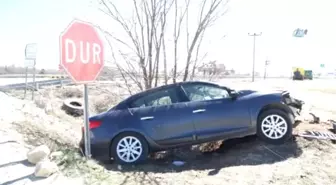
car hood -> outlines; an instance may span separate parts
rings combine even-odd
[[[288,91],[278,90],[259,91],[254,90],[239,90],[238,92],[237,90],[238,96],[239,98],[246,99],[250,99],[259,97],[267,95],[274,96],[280,98],[282,102],[288,105],[296,108],[301,110],[304,103],[304,101],[291,97],[289,92]]]
[[[264,91],[248,90],[240,90],[236,92],[239,94],[239,97],[255,97],[269,94],[270,96],[270,94],[274,95],[281,96],[286,93],[288,92],[286,91],[278,90]]]

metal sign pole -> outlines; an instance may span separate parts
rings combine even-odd
[[[24,98],[26,98],[26,92],[28,88],[27,80],[28,76],[28,67],[33,67],[33,79],[32,96],[32,100],[34,100],[34,93],[36,86],[35,82],[36,64],[37,45],[36,43],[28,43],[30,44],[26,44],[25,51],[25,58],[26,76],[26,86],[25,91]],[[34,61],[33,62],[31,65],[30,61]]]
[[[265,63],[264,74],[264,81],[266,78],[267,65]]]
[[[104,65],[104,42],[100,38],[99,34],[96,30],[95,27],[88,23],[74,19],[64,31],[60,35],[59,43],[60,45],[60,64],[64,70],[68,75],[72,77],[73,81],[79,83],[83,83],[84,87],[84,129],[83,133],[84,145],[84,151],[86,158],[91,158],[91,146],[90,142],[91,137],[90,133],[88,92],[88,82],[93,82],[101,71]],[[96,62],[94,57],[91,57],[88,61],[83,61],[81,56],[92,56],[96,50],[92,50],[93,44],[97,49],[99,58],[99,62]],[[85,48],[79,47],[82,41],[89,43]],[[73,49],[69,49],[69,42],[66,41],[69,40],[76,44],[73,44]],[[67,55],[74,56],[74,60],[70,59]],[[86,69],[88,70],[81,70]]]
[[[26,67],[25,74],[25,88],[24,95],[24,99],[26,99],[27,88],[28,84],[27,80],[28,78],[28,67]]]
[[[267,68],[269,64],[269,61],[267,60],[266,59],[265,64],[264,75],[264,79],[266,79],[267,72]]]
[[[256,37],[254,34],[253,40],[254,38],[253,43],[253,60],[252,75],[252,82],[254,82],[255,70],[255,47]]]
[[[89,108],[88,101],[88,89],[87,84],[84,84],[84,133],[85,151],[85,156],[88,158],[92,157],[91,156],[90,134],[89,131],[89,113],[88,106]]]
[[[256,40],[256,36],[261,36],[262,34],[263,33],[256,34],[258,33],[254,33],[252,34],[248,33],[249,36],[253,36],[253,58],[252,73],[252,82],[254,82],[255,74],[255,52]]]
[[[35,79],[36,68],[35,65],[36,63],[34,59],[33,73],[33,80],[32,95],[32,100],[34,100],[34,94],[36,86]]]

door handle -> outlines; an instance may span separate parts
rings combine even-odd
[[[205,112],[207,110],[205,109],[197,109],[192,111],[194,112],[192,113],[198,113]]]
[[[146,117],[141,117],[141,120],[151,120],[155,118],[152,116],[148,116]]]

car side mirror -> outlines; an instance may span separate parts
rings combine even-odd
[[[231,98],[233,99],[237,99],[237,98],[239,95],[237,91],[233,90],[231,90],[230,93]]]

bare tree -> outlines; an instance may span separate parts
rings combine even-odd
[[[141,90],[143,90],[158,86],[160,77],[160,61],[163,61],[164,72],[164,82],[166,85],[171,77],[175,84],[177,79],[181,75],[184,81],[189,77],[189,66],[192,66],[191,76],[194,76],[199,59],[199,52],[205,30],[218,19],[220,11],[216,11],[225,0],[212,0],[209,6],[206,0],[202,0],[200,17],[198,22],[197,29],[189,44],[189,8],[190,0],[131,0],[134,11],[132,15],[128,18],[120,12],[114,1],[110,0],[97,0],[100,4],[100,10],[109,17],[121,27],[126,37],[122,38],[100,27],[99,27],[105,34],[110,45],[111,50],[122,59],[117,59],[113,56],[113,60],[126,84],[132,82]],[[181,52],[179,45],[179,40],[185,20],[187,39],[187,62],[185,67],[180,72],[178,69],[179,53]],[[170,48],[166,43],[167,32],[166,26],[170,24],[173,28],[173,34],[171,35],[173,39],[173,44],[172,48],[174,52],[173,60],[174,64],[171,70],[171,75],[168,74],[167,60],[167,52]],[[173,23],[167,22],[167,16],[174,4],[174,16]],[[122,65],[116,61],[123,61]]]
[[[215,60],[211,60],[213,61],[204,62],[196,68],[198,68],[198,71],[195,70],[195,77],[197,73],[197,75],[202,76],[202,78],[203,80],[212,81],[219,77],[222,73],[220,70],[219,66],[217,65],[217,61]]]
[[[119,65],[120,72],[127,73],[127,76],[131,75],[133,76],[132,80],[136,82],[141,90],[144,89],[148,89],[157,84],[160,57],[161,45],[163,39],[166,22],[166,16],[169,10],[170,5],[168,0],[160,1],[162,0],[133,0],[134,14],[130,20],[125,19],[119,11],[115,4],[110,0],[99,0],[101,7],[101,11],[110,17],[122,27],[128,37],[129,42],[119,38],[110,33],[107,34],[116,42],[125,46],[134,53],[136,57],[126,57],[123,51],[119,50],[119,54],[125,59],[126,67]],[[141,70],[141,74],[143,83],[139,83],[138,74],[131,74],[137,71],[138,65]]]
[[[164,40],[166,23],[167,19],[166,20],[167,14],[168,12],[172,4],[172,3],[168,5],[166,0],[163,3],[163,10],[164,11],[160,12],[160,19],[159,23],[161,27],[159,28],[162,29],[158,32],[156,29],[155,32],[155,40],[154,38],[155,44],[156,53],[155,64],[155,82],[154,87],[158,86],[159,74],[159,63],[161,50],[161,46],[163,45],[164,59],[164,65],[165,73],[164,71],[165,80],[165,84],[167,84],[166,75],[167,77],[167,64],[166,55],[165,44]],[[157,34],[159,34],[160,35],[158,39]]]
[[[227,10],[221,11],[217,11],[223,3],[225,5],[229,2],[226,0],[210,0],[212,1],[207,0],[203,0],[200,13],[198,25],[190,46],[188,48],[187,58],[186,65],[184,71],[183,81],[187,81],[189,74],[189,69],[194,49],[198,41],[202,36],[208,27],[210,27],[220,16],[225,14]],[[206,8],[207,2],[211,2],[210,3],[208,10],[206,12]]]
[[[179,1],[175,0],[175,8],[174,25],[174,59],[173,76],[173,83],[176,83],[177,73],[177,64],[178,58],[177,60],[178,52],[178,42],[181,32],[181,26],[185,16],[188,10],[189,6],[190,0],[186,0],[186,6],[182,13],[179,13],[182,15],[178,16],[178,2]]]
[[[204,32],[203,32],[197,45],[195,59],[193,60],[193,64],[192,73],[190,77],[191,80],[193,80],[195,76],[195,72],[197,67],[198,67],[198,63],[201,61],[203,61],[203,60],[207,55],[207,53],[204,54],[200,61],[199,62],[199,57],[198,59],[199,55],[200,49],[204,34]]]
[[[167,85],[168,83],[168,76],[167,63],[166,48],[165,38],[163,35],[162,42],[163,55],[164,69],[164,84]]]
[[[181,76],[183,76],[183,81],[186,81],[188,78],[192,80],[195,76],[195,71],[198,66],[199,68],[199,62],[204,60],[208,53],[207,52],[201,57],[199,57],[202,43],[204,35],[206,30],[216,22],[216,20],[226,13],[227,9],[224,7],[228,4],[228,0],[212,0],[209,5],[206,3],[210,1],[202,0],[200,8],[200,13],[196,31],[191,43],[191,45],[189,35],[190,35],[189,28],[189,8],[190,0],[185,0],[185,8],[178,17],[178,11],[177,0],[175,0],[174,31],[174,65],[170,75],[173,79],[173,83],[176,83],[176,79]],[[185,67],[180,70],[182,71],[177,71],[178,55],[178,41],[181,34],[181,29],[183,20],[185,23],[186,35],[187,57],[187,61]],[[190,67],[192,65],[191,74],[189,74]],[[225,9],[219,9],[223,7]],[[195,47],[196,50],[194,54]]]

